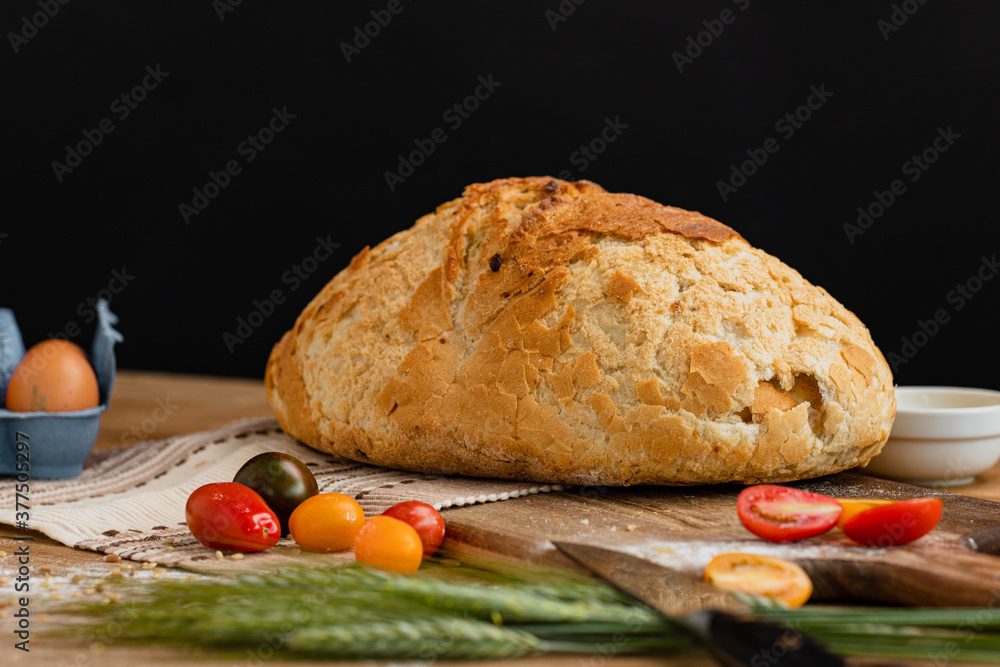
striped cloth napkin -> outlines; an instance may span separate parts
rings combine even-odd
[[[500,501],[525,495],[563,489],[559,486],[400,471],[339,459],[304,446],[283,433],[274,419],[258,418],[238,421],[216,430],[145,442],[109,453],[72,480],[31,481],[30,527],[68,546],[116,555],[121,558],[210,572],[265,568],[269,566],[329,559],[329,554],[312,554],[295,548],[294,542],[284,537],[277,547],[233,561],[198,543],[185,525],[185,502],[192,491],[205,483],[231,481],[240,467],[250,458],[263,452],[278,451],[293,455],[305,463],[315,475],[321,492],[340,492],[355,498],[370,517],[397,503],[406,500],[421,500],[440,510],[472,504]],[[15,479],[0,480],[0,508],[15,506]],[[7,512],[0,516],[1,523],[13,522],[14,512]]]

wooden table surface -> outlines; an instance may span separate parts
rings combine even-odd
[[[262,381],[121,370],[118,374],[109,409],[103,417],[95,451],[103,451],[132,445],[141,440],[161,438],[215,428],[242,417],[271,416]],[[175,665],[190,664],[195,657],[182,650],[115,646],[99,647],[32,637],[29,654],[13,648],[12,619],[9,610],[0,609],[0,664],[63,665],[78,667],[98,664],[102,667],[154,664]],[[68,548],[37,533],[32,533],[31,562],[34,571],[53,578],[44,596],[59,598],[56,583],[75,573],[96,576],[106,575],[116,564],[104,562],[101,554]],[[543,657],[502,662],[503,667],[532,667],[544,665],[558,667],[602,667],[606,662],[618,667],[652,667],[656,665],[704,666],[712,663],[697,656],[645,657],[616,657],[598,653],[593,656]],[[956,492],[1000,502],[1000,470],[999,466],[981,476],[972,484],[951,489]],[[14,570],[12,555],[20,543],[9,538],[25,534],[7,526],[0,526],[0,554],[0,572],[7,575]],[[0,585],[0,600],[13,598],[12,581]],[[306,663],[266,660],[267,665],[301,665]],[[463,663],[463,665],[498,665],[494,663]],[[489,505],[481,505],[482,511],[489,511]],[[952,660],[949,665],[963,664]]]

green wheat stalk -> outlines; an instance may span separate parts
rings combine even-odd
[[[441,660],[508,658],[555,652],[599,653],[612,646],[615,654],[664,653],[692,649],[692,641],[662,616],[602,581],[578,575],[534,570],[522,573],[508,566],[449,567],[431,562],[412,577],[389,574],[358,565],[317,568],[296,568],[280,573],[193,581],[163,581],[144,589],[128,588],[120,604],[83,604],[64,611],[98,624],[71,624],[54,633],[99,640],[108,636],[124,643],[182,645],[197,645],[220,651],[255,649],[267,636],[274,651],[287,658]],[[961,661],[1000,661],[1000,613],[971,609],[932,609],[808,606],[793,610],[769,601],[753,599],[756,615],[789,624],[843,654],[922,659],[957,647]]]

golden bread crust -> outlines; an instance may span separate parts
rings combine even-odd
[[[885,444],[896,408],[890,369],[863,324],[827,293],[716,220],[629,194],[608,193],[595,184],[536,177],[507,179],[467,186],[463,197],[444,204],[410,228],[361,253],[314,298],[271,353],[266,374],[267,397],[285,431],[314,448],[354,460],[404,469],[552,482],[614,485],[784,481],[824,475],[865,463]]]

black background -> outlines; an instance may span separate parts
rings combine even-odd
[[[989,281],[960,309],[947,295],[999,250],[997,226],[997,3],[902,2],[914,13],[886,39],[877,22],[892,18],[892,3],[636,2],[401,2],[402,10],[347,62],[342,49],[387,1],[288,5],[247,0],[220,15],[221,2],[70,2],[14,52],[10,34],[24,31],[23,20],[39,11],[38,1],[7,0],[0,9],[5,207],[0,217],[0,305],[13,308],[29,345],[76,322],[83,328],[76,341],[88,346],[93,329],[78,312],[121,271],[133,277],[111,300],[126,341],[117,349],[120,368],[262,377],[267,354],[310,298],[366,244],[374,245],[475,182],[516,175],[570,174],[717,218],[826,289],[865,321],[885,355],[898,354],[939,308],[950,319],[896,370],[897,383],[1000,387],[996,325],[1000,280]],[[187,224],[177,208],[234,158],[243,171]],[[231,353],[222,337],[276,288],[288,298]],[[724,202],[716,184],[771,136],[780,148]],[[448,138],[392,192],[384,175],[438,127]],[[844,228],[897,178],[907,189],[853,244]],[[52,166],[107,116],[116,128],[60,182]],[[296,118],[249,164],[236,147],[269,122],[276,107]],[[949,126],[959,137],[915,183],[901,169]],[[790,138],[775,130],[775,122],[807,101],[812,85],[834,93]],[[147,65],[170,74],[122,121],[111,102],[142,82]],[[297,290],[282,277],[317,247],[317,236],[341,245]],[[674,57],[726,8],[736,17],[679,73]],[[442,116],[474,91],[480,75],[501,84],[457,129]],[[573,153],[599,135],[609,117],[628,126],[588,165]]]

